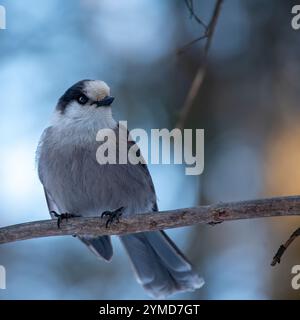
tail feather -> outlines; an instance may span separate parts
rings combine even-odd
[[[164,232],[147,232],[128,235],[120,237],[132,263],[134,269],[138,280],[148,292],[152,296],[162,298],[177,292],[188,291],[192,291],[201,287],[204,283],[203,279],[198,276],[192,269],[191,265],[188,261],[175,245]]]
[[[80,236],[79,238],[96,256],[105,260],[106,261],[110,261],[113,255],[113,250],[110,238],[109,236],[92,237],[86,236]]]
[[[126,250],[131,262],[135,272],[137,276],[137,281],[142,284],[146,284],[152,282],[154,279],[153,266],[147,262],[149,259],[153,259],[153,252],[149,244],[145,241],[145,237],[142,233],[138,233],[134,235],[130,235],[122,236],[120,238]]]
[[[147,238],[151,245],[154,250],[166,266],[170,269],[176,271],[182,272],[191,270],[191,265],[170,239],[166,235],[164,232],[150,232],[147,234]]]

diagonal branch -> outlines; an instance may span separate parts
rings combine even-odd
[[[300,228],[299,228],[293,232],[293,233],[285,243],[286,244],[284,244],[280,246],[271,263],[271,266],[275,266],[278,262],[279,264],[284,253],[291,244],[296,238],[300,236]]]
[[[128,218],[122,218],[118,224],[114,224],[107,228],[105,226],[106,220],[98,217],[88,218],[72,218],[67,222],[63,222],[60,229],[57,228],[57,224],[55,220],[38,221],[15,225],[0,228],[0,244],[17,241],[41,237],[85,234],[94,235],[119,235],[131,233],[150,231],[187,226],[198,224],[213,224],[225,221],[280,216],[300,216],[300,196],[291,196],[230,203],[223,203],[215,205],[194,207],[167,211],[155,213],[147,213],[135,215]]]
[[[216,3],[213,14],[206,31],[204,35],[197,39],[202,39],[207,38],[204,49],[204,55],[202,64],[198,70],[195,76],[191,86],[188,93],[182,109],[176,127],[180,129],[183,129],[189,114],[192,108],[195,99],[202,85],[205,76],[208,56],[208,54],[215,29],[220,12],[223,0],[217,0]]]

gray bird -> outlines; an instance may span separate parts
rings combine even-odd
[[[118,131],[118,123],[113,119],[111,105],[114,99],[110,94],[110,89],[105,82],[98,80],[84,80],[75,84],[65,92],[58,102],[51,123],[43,132],[37,150],[38,169],[39,177],[44,187],[45,195],[49,210],[52,218],[63,213],[85,217],[92,216],[107,215],[110,223],[121,215],[126,216],[133,214],[158,210],[155,191],[151,177],[145,164],[105,164],[101,165],[97,162],[96,153],[99,144],[96,140],[96,135],[99,129],[108,128]],[[152,297],[162,298],[174,293],[194,290],[201,287],[205,283],[193,270],[191,265],[181,252],[163,231],[140,233],[120,236],[121,241],[125,248],[131,261],[138,281]],[[92,237],[87,235],[80,235],[80,239],[93,253],[107,261],[111,260],[113,253],[111,241],[109,236]],[[59,217],[68,217],[67,214]]]

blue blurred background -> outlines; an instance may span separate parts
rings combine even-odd
[[[114,106],[115,118],[128,121],[129,128],[174,128],[185,98],[197,69],[202,64],[203,43],[199,42],[179,55],[177,50],[201,34],[203,30],[190,16],[183,0],[82,0],[70,1],[48,0],[1,0],[7,11],[7,30],[0,30],[0,90],[1,102],[0,135],[1,150],[0,226],[40,219],[49,219],[42,188],[37,176],[35,164],[35,151],[40,134],[47,125],[58,98],[73,83],[86,78],[106,80],[116,98]],[[243,200],[269,196],[300,194],[300,115],[299,111],[300,89],[299,73],[300,31],[294,31],[290,26],[292,1],[278,0],[225,0],[219,18],[209,58],[207,76],[187,121],[186,128],[205,128],[205,169],[201,176],[186,176],[182,165],[156,165],[150,166],[161,210],[228,201]],[[215,226],[199,226],[170,230],[169,234],[186,254],[206,281],[204,288],[193,293],[179,294],[171,298],[188,299],[298,299],[300,293],[291,288],[291,266],[300,263],[299,243],[292,246],[279,266],[271,269],[270,262],[279,245],[300,223],[299,218],[273,218],[227,223]],[[82,244],[71,237],[57,237],[0,245],[0,265],[5,265],[7,272],[7,290],[0,290],[0,299],[142,299],[148,297],[135,280],[127,258],[118,240],[114,238],[115,256],[110,264],[97,260]],[[215,1],[195,1],[195,10],[204,21],[209,22]]]

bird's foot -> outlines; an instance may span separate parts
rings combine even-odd
[[[216,209],[214,214],[213,216],[213,220],[207,223],[210,224],[208,225],[214,226],[219,224],[223,222],[225,217],[228,215],[225,210],[221,209]]]
[[[108,228],[115,220],[118,224],[119,223],[119,219],[122,215],[124,210],[124,207],[121,207],[114,211],[106,211],[101,214],[101,218],[108,216],[108,218],[106,222],[106,228]]]
[[[224,221],[212,221],[208,223],[208,225],[213,226],[217,225],[223,222]]]
[[[49,212],[54,215],[57,219],[57,224],[58,228],[60,228],[61,222],[64,220],[68,221],[68,219],[72,218],[79,217],[78,215],[67,213],[58,214],[57,212],[53,211]]]

